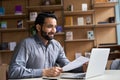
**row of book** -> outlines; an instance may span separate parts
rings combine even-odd
[[[71,31],[67,31],[66,34],[66,40],[73,40],[73,36],[74,38],[73,33],[72,31]],[[94,33],[91,29],[90,31],[87,31],[87,38],[90,39],[94,39]]]
[[[16,46],[16,42],[2,42],[4,43],[0,43],[0,50],[8,50],[13,51]]]
[[[22,6],[20,5],[16,5],[15,8],[15,15],[21,15],[23,11],[22,10]],[[0,7],[0,15],[5,15],[5,8],[4,7]]]
[[[8,26],[7,21],[1,21],[0,24],[0,28],[3,29],[7,29]],[[19,20],[15,23],[17,23],[16,27],[19,28],[23,28],[23,20]]]
[[[86,19],[83,17],[78,17],[77,20],[77,25],[78,25],[91,24],[92,23],[91,16],[87,16]],[[69,17],[65,17],[65,25],[73,25],[74,19],[72,16],[67,16]]]

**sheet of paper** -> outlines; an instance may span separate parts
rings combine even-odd
[[[89,61],[89,58],[88,58],[81,56],[80,57],[71,62],[62,68],[64,70],[62,71],[67,71],[77,68],[81,66],[85,63]]]

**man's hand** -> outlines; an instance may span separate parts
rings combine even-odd
[[[84,65],[83,63],[83,71],[86,72],[87,71],[88,63],[87,61]]]
[[[52,77],[54,77],[59,76],[62,71],[62,68],[58,67],[51,67],[53,68],[44,69],[43,72],[43,76]]]

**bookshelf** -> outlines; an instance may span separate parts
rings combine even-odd
[[[62,26],[63,30],[62,32],[59,32],[55,34],[55,39],[57,39],[61,44],[64,48],[67,56],[71,61],[75,59],[75,53],[79,51],[80,53],[81,51],[82,55],[85,55],[85,52],[90,52],[93,47],[98,47],[99,44],[113,43],[117,43],[116,30],[116,25],[118,25],[118,23],[117,22],[111,23],[107,22],[109,17],[116,17],[115,13],[114,13],[116,2],[110,2],[95,3],[95,0],[60,0],[60,4],[56,4],[55,0],[51,0],[51,4],[49,5],[44,5],[42,4],[42,0],[38,0],[34,1],[30,0],[24,0],[18,1],[10,0],[12,1],[6,0],[1,0],[0,3],[1,1],[0,5],[4,7],[6,11],[4,16],[0,16],[0,22],[3,20],[7,20],[8,23],[7,24],[9,25],[7,29],[0,29],[0,42],[9,42],[16,41],[18,44],[18,42],[26,37],[31,36],[30,32],[30,28],[33,26],[34,22],[35,21],[30,21],[30,12],[36,12],[38,13],[44,11],[49,11],[54,12],[59,20],[58,21],[58,26]],[[1,51],[0,49],[0,63],[9,63],[9,61],[5,60],[1,60],[3,59],[2,57],[4,56],[4,59],[6,59],[12,55],[12,51],[6,50]],[[16,4],[18,4],[22,5],[23,14],[21,15],[14,15],[14,9]],[[69,32],[67,31],[72,31],[73,33],[73,40],[66,40],[66,32]],[[22,19],[24,23],[23,22],[24,27],[19,29],[17,28],[16,27],[17,22],[16,21],[20,19]],[[66,25],[65,22],[65,17],[72,17],[72,25]],[[87,31],[93,31],[94,33],[94,39],[88,39]],[[85,3],[86,3],[88,7],[87,6],[87,11],[82,11],[82,4]],[[81,20],[81,16],[83,19],[83,25],[78,25],[78,16]],[[87,24],[87,17],[89,16],[91,20],[90,24]],[[73,10],[72,11],[68,10],[68,8],[71,4],[73,6]],[[6,5],[9,3],[11,3],[13,4],[10,8]],[[103,24],[99,24],[99,22],[106,22],[108,23]]]
[[[42,4],[42,0],[35,0],[37,1],[29,0],[24,0],[18,1],[10,0],[12,1],[6,0],[1,0],[0,2],[0,6],[4,7],[5,9],[5,15],[0,15],[0,22],[3,21],[7,21],[7,28],[5,29],[0,28],[0,43],[4,43],[5,42],[9,43],[10,42],[14,42],[18,43],[23,39],[29,36],[31,36],[31,34],[30,30],[34,23],[34,21],[30,21],[30,12],[37,12],[37,13],[45,11],[49,11],[54,12],[57,16],[59,20],[58,24],[59,26],[63,26],[63,16],[62,18],[63,9],[62,0],[58,3],[54,2],[57,0],[51,0],[51,4],[49,5],[44,5]],[[9,64],[9,62],[12,56],[13,51],[11,51],[8,49],[4,50],[0,50],[0,64]],[[55,38],[60,42],[63,47],[64,47],[64,33],[63,31],[55,34]],[[15,6],[17,5],[21,5],[22,9],[22,14],[18,15],[15,15]],[[21,19],[22,21],[23,19],[23,27],[21,28],[17,28],[17,21]],[[8,8],[8,3],[12,4],[14,4],[9,7]]]

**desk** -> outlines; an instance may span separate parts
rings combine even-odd
[[[106,70],[104,75],[92,78],[86,80],[120,80],[120,70]],[[8,79],[11,80],[44,80],[41,78],[32,78],[30,79]],[[72,79],[58,79],[61,80],[74,80]],[[78,80],[80,80],[79,78]],[[76,79],[75,78],[75,80],[76,80]]]

